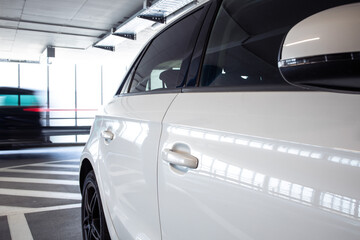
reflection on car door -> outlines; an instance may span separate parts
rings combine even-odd
[[[101,129],[103,138],[100,143],[99,166],[101,178],[102,189],[104,189],[104,204],[117,234],[120,239],[161,239],[158,205],[157,186],[157,158],[159,142],[161,131],[161,123],[166,111],[179,92],[184,79],[184,73],[187,69],[190,57],[197,35],[203,14],[204,7],[201,7],[168,28],[153,40],[149,45],[132,75],[128,89],[121,91],[123,94],[117,97],[105,107]]]
[[[214,25],[202,64],[201,75],[197,80],[198,87],[184,89],[176,98],[165,115],[159,149],[158,171],[160,216],[163,240],[206,239],[360,239],[360,190],[356,185],[360,180],[360,115],[358,110],[360,94],[353,94],[307,91],[289,86],[279,74],[276,57],[284,34],[283,27],[291,26],[291,21],[300,21],[306,12],[294,9],[288,16],[290,23],[284,18],[278,21],[275,1],[242,1],[224,0]],[[290,8],[294,1],[281,1]],[[295,7],[302,7],[302,1],[297,1]],[[307,6],[307,12],[316,11]],[[196,83],[189,78],[192,87]]]
[[[194,239],[358,239],[360,235],[358,228],[360,216],[359,207],[360,192],[353,185],[360,181],[360,157],[358,153],[360,144],[358,136],[360,116],[355,113],[360,100],[360,96],[331,93],[262,93],[229,93],[183,93],[178,95],[164,118],[162,135],[159,151],[159,199],[163,240]],[[170,149],[185,155],[182,159],[188,159],[189,154],[199,160],[197,169],[185,168],[170,164],[163,153]],[[329,106],[327,102],[330,97],[335,104]],[[350,132],[348,128],[353,128],[355,132]],[[340,122],[345,126],[337,126]]]
[[[100,139],[100,155],[99,164],[100,174],[102,181],[98,184],[101,184],[105,194],[103,198],[112,222],[118,235],[128,239],[135,239],[141,235],[148,236],[148,239],[160,239],[160,231],[157,198],[157,170],[156,165],[157,157],[158,141],[161,129],[161,121],[167,108],[176,95],[176,93],[171,94],[134,96],[126,97],[124,96],[116,98],[105,107],[101,130],[104,138]]]

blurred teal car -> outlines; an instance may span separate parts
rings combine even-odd
[[[35,144],[42,143],[44,139],[42,132],[40,104],[34,91],[26,89],[18,88],[0,87],[0,149],[4,149],[10,148],[27,146]]]

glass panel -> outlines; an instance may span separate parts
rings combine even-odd
[[[131,87],[130,92],[141,92],[162,89],[174,89],[182,86],[183,79],[179,79],[180,68],[187,68],[187,64],[183,64],[184,60],[188,57],[192,50],[195,41],[193,41],[197,33],[193,34],[201,16],[202,11],[198,11],[189,16],[172,26],[156,38],[153,41],[144,56],[141,60],[136,70]]]
[[[37,97],[34,95],[20,95],[20,105],[23,106],[38,106],[39,104]]]
[[[76,137],[73,135],[69,135],[71,136],[52,136],[50,137],[50,141],[53,143],[67,143],[76,142]]]
[[[80,143],[86,143],[88,141],[89,137],[89,135],[77,135],[77,142]]]
[[[93,124],[94,120],[93,118],[89,119],[78,119],[77,121],[77,125],[80,126],[91,126]]]
[[[50,102],[50,109],[53,109],[50,113],[50,118],[74,118],[75,116],[75,66],[71,64],[54,64],[50,66],[49,71],[49,80]],[[73,120],[71,125],[75,125],[75,121]],[[69,125],[69,124],[64,122],[64,125]]]
[[[45,64],[20,64],[20,84],[21,88],[32,89],[37,91],[37,96],[41,106],[46,106],[46,102],[47,80],[47,65]]]
[[[109,102],[113,97],[119,88],[121,84],[121,82],[125,77],[126,72],[127,74],[127,68],[116,65],[106,64],[108,65],[103,65],[103,104],[105,104]]]
[[[18,106],[18,95],[0,95],[0,106]]]
[[[18,64],[12,63],[6,63],[0,62],[0,71],[1,75],[0,80],[0,87],[18,87]]]
[[[277,57],[281,41],[283,37],[284,31],[275,31],[271,28],[263,29],[259,33],[252,32],[249,25],[249,19],[244,19],[245,9],[252,9],[252,5],[256,6],[259,2],[250,3],[247,1],[237,1],[229,0],[223,2],[212,30],[206,53],[205,59],[203,64],[200,82],[200,86],[215,86],[219,87],[230,86],[251,86],[266,85],[270,86],[279,85],[288,85],[283,79],[279,73],[277,66]],[[255,25],[263,21],[267,23],[274,22],[273,28],[280,26],[275,25],[276,13],[267,10],[265,14],[256,14],[256,23],[250,23],[251,25]]]
[[[50,126],[74,126],[75,124],[75,120],[73,119],[51,119],[50,122]]]
[[[97,110],[101,104],[101,65],[92,65],[78,64],[77,67],[77,117],[94,117]]]

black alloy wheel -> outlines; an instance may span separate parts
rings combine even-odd
[[[102,207],[100,195],[95,176],[94,172],[90,171],[87,175],[84,182],[82,193],[82,232],[84,240],[106,240],[110,239]]]

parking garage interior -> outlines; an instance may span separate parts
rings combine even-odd
[[[353,0],[305,1],[265,0],[256,1],[216,0],[0,0],[0,240],[75,239],[134,239],[138,240],[161,239],[168,240],[203,239],[360,239],[360,191],[356,184],[360,179],[359,121],[360,61],[360,3]]]
[[[18,107],[25,111],[33,111],[39,113],[42,141],[23,140],[24,132],[18,131],[16,137],[2,133],[3,137],[0,144],[0,238],[5,240],[50,239],[82,239],[80,209],[81,197],[78,180],[80,155],[89,135],[90,127],[99,108],[111,100],[121,84],[125,74],[140,51],[150,38],[179,16],[204,1],[138,0],[109,0],[101,1],[87,0],[71,1],[49,0],[6,0],[0,2],[0,108]],[[16,90],[30,91],[37,104],[27,104],[25,95]],[[1,115],[1,124],[5,125],[5,120],[12,117],[6,112]],[[11,130],[16,132],[16,126]],[[159,16],[159,9],[163,10]]]

